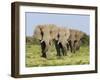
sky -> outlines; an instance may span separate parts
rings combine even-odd
[[[41,13],[29,12],[25,12],[25,30],[26,36],[32,36],[34,32],[35,27],[40,24],[53,24],[63,27],[71,28],[72,29],[76,29],[84,32],[89,35],[90,33],[89,29],[90,27],[89,23],[90,25],[90,16],[89,15],[85,15],[79,14],[81,15],[77,14],[60,14],[56,13],[58,14],[52,13]]]

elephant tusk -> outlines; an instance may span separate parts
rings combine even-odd
[[[43,40],[41,40],[41,43],[45,41]]]
[[[61,43],[59,42],[58,40],[57,44]]]

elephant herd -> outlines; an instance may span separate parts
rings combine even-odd
[[[33,36],[40,41],[41,46],[41,50],[42,56],[40,57],[47,58],[47,53],[51,45],[53,44],[55,45],[56,53],[57,51],[57,56],[67,56],[67,52],[69,51],[73,53],[75,53],[77,49],[78,50],[79,50],[81,43],[81,41],[84,36],[85,35],[86,35],[84,32],[72,29],[64,28],[65,27],[60,27],[54,24],[44,24],[40,25],[37,25],[34,31],[34,35]]]

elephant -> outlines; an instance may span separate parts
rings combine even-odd
[[[81,39],[84,37],[85,33],[77,30],[71,29],[70,30],[70,36],[68,40],[70,49],[71,52],[75,53],[77,49],[78,50],[79,50],[81,42]]]
[[[61,53],[60,52],[62,51],[62,52],[65,57],[67,55],[67,51],[68,50],[66,45],[68,44],[68,41],[67,40],[69,39],[70,33],[69,29],[66,28],[59,28],[59,30],[58,30],[58,42],[57,42],[57,46],[60,48],[58,50],[59,50],[59,52],[58,52],[58,56],[61,56]],[[62,50],[60,51],[60,50]]]
[[[85,33],[81,31],[77,31],[76,36],[75,49],[75,50],[79,50],[80,48],[81,42],[82,44],[82,40],[84,37],[84,35],[87,35]]]
[[[52,42],[54,39],[57,40],[57,30],[58,32],[57,28],[58,29],[56,25],[52,24],[44,24],[40,25],[37,25],[37,26],[34,32],[34,37],[40,41],[42,52],[42,56],[40,57],[47,58],[47,53],[49,48],[52,43]]]
[[[66,45],[68,42],[67,41],[68,37],[69,39],[70,33],[69,29],[64,28],[60,26],[55,26],[57,27],[52,28],[50,31],[51,36],[53,41],[54,42],[57,53],[57,56],[61,57],[63,54],[63,56],[67,55],[67,49]]]

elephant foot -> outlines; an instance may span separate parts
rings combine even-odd
[[[43,55],[40,57],[47,58],[47,56],[45,55]]]

